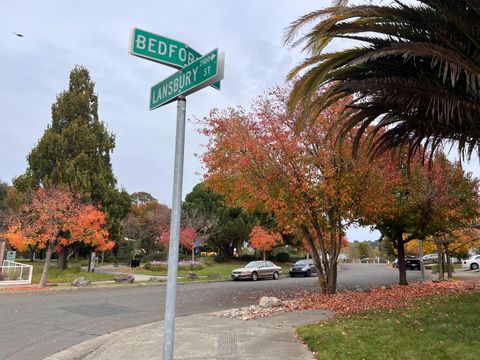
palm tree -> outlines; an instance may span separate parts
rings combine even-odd
[[[287,30],[285,42],[293,46],[303,44],[303,50],[309,53],[309,58],[292,70],[288,77],[296,82],[289,101],[292,108],[299,104],[315,119],[315,114],[342,98],[350,98],[349,106],[338,124],[340,128],[340,140],[352,129],[358,130],[356,148],[360,145],[363,131],[372,124],[376,129],[366,140],[372,155],[407,143],[412,154],[419,150],[434,153],[435,148],[445,141],[456,142],[461,152],[469,156],[480,144],[480,0],[418,0],[413,5],[396,1],[391,5],[347,5],[345,1],[340,1],[328,8],[310,13],[293,22]],[[353,45],[343,50],[326,52],[326,48],[336,38]],[[298,36],[299,31],[314,23],[305,35]]]

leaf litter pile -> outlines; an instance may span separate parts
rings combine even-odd
[[[463,281],[448,281],[436,283],[431,282],[423,283],[415,283],[409,286],[403,286],[397,285],[390,287],[374,288],[374,289],[339,292],[333,295],[306,292],[293,299],[282,301],[278,306],[263,307],[256,305],[212,313],[213,316],[243,320],[248,320],[276,315],[285,312],[307,310],[329,310],[335,312],[336,316],[343,315],[349,315],[367,310],[380,309],[392,309],[408,305],[414,300],[432,296],[441,296],[450,295],[480,290],[480,282],[461,280]]]

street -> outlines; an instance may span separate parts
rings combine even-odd
[[[41,359],[65,348],[92,338],[117,330],[163,319],[164,285],[154,286],[125,287],[96,289],[84,289],[68,291],[54,291],[43,294],[0,294],[0,306],[2,310],[0,314],[0,359],[32,360]],[[316,290],[316,278],[292,278],[284,277],[278,280],[196,283],[180,284],[177,289],[177,316],[202,313],[254,304],[263,295],[275,296],[285,299],[287,293]],[[340,290],[395,284],[398,280],[398,272],[382,264],[342,264],[339,271],[338,282]],[[408,271],[409,281],[417,281],[420,277],[420,271]]]

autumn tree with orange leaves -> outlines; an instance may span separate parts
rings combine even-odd
[[[4,235],[12,247],[22,251],[29,245],[36,246],[42,249],[46,249],[45,263],[38,287],[44,287],[48,280],[48,271],[53,252],[59,252],[65,247],[74,243],[79,242],[89,245],[99,251],[106,251],[114,248],[114,242],[108,240],[108,231],[104,229],[106,223],[104,213],[94,205],[82,203],[77,195],[61,188],[39,188],[31,194],[30,198],[21,208],[19,212],[10,219],[7,233]]]
[[[250,112],[240,108],[212,112],[202,123],[202,132],[209,140],[202,159],[206,169],[205,182],[212,190],[224,196],[227,204],[250,210],[258,210],[275,214],[282,231],[294,233],[307,242],[318,270],[318,274],[322,290],[327,293],[336,293],[337,261],[345,235],[345,229],[357,220],[353,217],[352,209],[368,202],[368,194],[377,191],[370,184],[369,179],[376,165],[360,152],[357,160],[353,160],[351,148],[352,141],[345,141],[342,148],[338,147],[333,138],[328,136],[330,129],[344,109],[344,101],[334,104],[314,119],[309,119],[311,126],[300,129],[296,127],[301,111],[290,115],[286,107],[289,88],[276,88],[254,101]]]
[[[442,239],[446,236],[450,239],[453,231],[467,228],[478,215],[479,206],[478,197],[478,181],[464,171],[459,162],[450,162],[443,153],[438,152],[428,161],[424,162],[420,156],[414,156],[411,163],[407,166],[406,155],[397,154],[396,160],[387,167],[379,168],[374,177],[376,193],[372,195],[372,203],[379,205],[379,199],[383,199],[383,206],[377,207],[362,207],[359,212],[363,224],[373,226],[391,241],[398,255],[399,273],[399,282],[402,286],[408,284],[405,268],[405,245],[410,249],[415,245],[409,245],[413,240]]]
[[[270,232],[260,226],[255,226],[252,230],[249,235],[249,242],[251,246],[255,249],[263,252],[263,260],[266,260],[266,253],[271,251],[276,247],[282,245],[283,243],[282,237],[280,233]]]

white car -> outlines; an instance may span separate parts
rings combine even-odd
[[[462,267],[468,269],[474,270],[478,270],[480,267],[480,255],[475,255],[464,261],[462,263]]]
[[[438,261],[438,254],[427,254],[423,256],[423,262],[426,264],[437,263]]]

